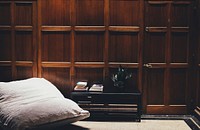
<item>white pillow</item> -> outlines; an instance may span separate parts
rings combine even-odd
[[[69,99],[66,99],[54,85],[48,81],[43,78],[30,78],[30,79],[8,82],[0,82],[0,123],[5,127],[10,128],[14,130],[23,130],[27,128],[47,123],[54,122],[60,120],[72,118],[82,116],[84,111],[84,114],[89,115],[89,112],[85,111],[76,104],[76,103]]]

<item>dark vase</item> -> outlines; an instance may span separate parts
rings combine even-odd
[[[114,82],[114,87],[116,88],[117,92],[124,92],[125,90],[125,85],[123,81],[116,81],[118,82]]]

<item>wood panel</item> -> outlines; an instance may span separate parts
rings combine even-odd
[[[17,26],[21,25],[26,26],[31,26],[33,22],[32,19],[33,21],[32,16],[33,12],[32,3],[17,3],[19,2],[15,3],[15,25]]]
[[[0,45],[0,61],[11,61],[11,31],[6,30],[4,31],[0,31],[0,42],[1,40]]]
[[[183,32],[181,33],[177,32],[173,32],[171,38],[172,36],[171,47],[171,62],[174,63],[187,63],[189,59],[188,60],[189,55],[188,51],[189,47],[189,39],[188,35],[189,36],[187,32]]]
[[[138,57],[138,51],[139,53],[138,46],[139,46],[138,39],[138,33],[134,33],[120,32],[111,32],[110,34],[109,47],[108,52],[109,50],[109,62],[114,62],[137,63],[139,62]]]
[[[0,77],[0,81],[3,82],[11,81],[12,79],[12,67],[10,66],[5,66],[1,65],[0,68],[0,73],[1,71]]]
[[[42,77],[43,77],[48,80],[52,82],[50,83],[53,83],[61,92],[64,96],[68,97],[72,89],[71,90],[70,75],[69,71],[70,72],[69,68],[65,68],[49,67],[43,67],[42,70]]]
[[[165,64],[166,60],[166,41],[167,43],[166,33],[160,32],[161,33],[157,32],[150,32],[146,34],[147,40],[148,38],[148,42],[145,43],[144,48],[144,55],[145,59],[144,63],[161,63]]]
[[[147,101],[147,105],[163,105],[164,103],[164,77],[165,73],[164,69],[150,69],[152,70],[147,70],[150,71],[147,76],[148,84],[147,92],[147,96],[149,96],[152,98],[148,98]]]
[[[33,32],[16,31],[18,32],[15,32],[15,57],[16,61],[33,61],[34,56],[32,55],[34,54],[33,51],[33,45],[32,38],[33,40],[32,33]]]
[[[187,1],[189,2],[181,2],[179,3],[173,2],[171,6],[171,22],[172,20],[170,27],[171,25],[171,46],[170,50],[171,50],[170,68],[174,68],[175,69],[170,69],[169,80],[170,83],[169,88],[169,101],[170,107],[178,107],[181,109],[185,108],[186,109],[190,108],[189,104],[193,104],[191,102],[191,97],[190,93],[192,89],[192,85],[189,84],[189,79],[188,75],[190,70],[191,70],[191,64],[192,64],[189,59],[190,57],[189,52],[189,48],[191,48],[192,44],[190,40],[190,30],[192,29],[191,22],[192,15],[188,15],[191,14],[192,5],[190,2],[192,1]],[[182,92],[178,91],[176,92],[176,96],[171,96],[175,94],[173,90],[177,90],[179,89],[183,91]],[[186,113],[191,111],[185,110],[185,114]],[[177,86],[177,89],[173,89],[176,88]]]
[[[1,9],[0,14],[0,25],[5,25],[3,26],[10,25],[11,25],[11,3],[10,2],[6,2],[4,3],[0,3],[0,11]]]
[[[104,33],[100,32],[77,32],[75,36],[75,51],[74,49],[75,55],[75,62],[103,62],[104,59],[103,54],[105,45],[104,44]]]
[[[7,1],[8,2],[0,2],[0,74],[0,81],[6,82],[7,81],[11,81],[12,79],[12,45],[12,39],[11,22],[11,2]]]
[[[76,67],[75,70],[76,76],[76,80],[79,81],[86,80],[90,83],[97,82],[102,82],[103,80],[103,69],[101,68],[89,68],[85,67],[87,68],[83,67],[85,68],[81,67]]]
[[[31,65],[30,67],[24,66],[17,66],[16,69],[16,79],[14,80],[20,80],[29,78],[33,77],[33,73]]]
[[[115,25],[119,26],[121,25],[126,26],[130,26],[139,25],[139,20],[137,20],[141,17],[139,16],[140,12],[140,1],[138,0],[110,0],[109,3],[109,20],[110,18],[109,23],[111,25]]]
[[[184,5],[184,3],[182,4],[174,2],[173,4],[172,2],[172,12],[171,25],[175,27],[188,27],[190,24],[190,9],[189,6],[191,5],[186,2]]]
[[[188,77],[187,77],[188,75],[186,69],[172,69],[170,72],[170,80],[169,97],[169,104],[172,105],[181,105],[185,106],[187,104],[188,88],[188,79],[187,81]],[[176,91],[179,90],[181,91]]]
[[[43,25],[50,26],[63,26],[70,25],[70,0],[51,0],[45,1],[47,0],[42,0],[40,1],[41,3],[41,22],[42,20],[41,24]]]
[[[42,48],[41,52],[42,57],[42,61],[47,62],[70,62],[70,56],[71,50],[70,52],[71,47],[70,40],[70,34],[67,32],[50,32],[46,31],[48,32],[42,32]]]
[[[19,1],[14,1],[12,2],[14,7],[13,8],[14,10],[12,14],[13,20],[13,32],[12,37],[15,39],[12,41],[12,45],[14,48],[12,53],[14,54],[12,61],[14,63],[12,67],[13,69],[13,78],[16,79],[23,79],[37,76],[37,68],[36,57],[37,47],[36,43],[37,43],[36,31],[37,27],[36,18],[37,13],[36,8],[36,2],[32,1],[25,1],[17,2]]]
[[[149,2],[148,5],[149,6],[144,9],[146,9],[145,13],[148,13],[145,15],[151,16],[150,20],[149,18],[148,21],[149,22],[145,23],[147,27],[151,26],[152,27],[165,27],[167,26],[168,18],[168,6],[167,4],[163,2],[162,4],[162,2],[158,3],[160,2],[156,3],[157,2],[153,3]]]
[[[98,25],[104,25],[104,0],[93,0],[89,2],[87,1],[89,0],[74,0],[76,1],[75,6],[76,4],[76,25],[82,25],[87,26],[87,25],[91,26],[92,24],[92,26],[96,25],[100,26]]]

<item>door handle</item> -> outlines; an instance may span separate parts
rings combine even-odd
[[[149,27],[145,27],[145,31],[148,32],[149,32]]]
[[[150,64],[148,62],[147,64],[143,64],[144,67],[150,68],[154,67]]]

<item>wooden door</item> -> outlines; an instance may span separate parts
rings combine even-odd
[[[145,1],[145,38],[143,59],[143,63],[144,71],[143,70],[144,82],[143,86],[144,88],[144,101],[145,109],[148,114],[186,114],[189,102],[189,83],[188,79],[189,71],[189,51],[190,41],[189,37],[190,31],[190,17],[191,1]]]

